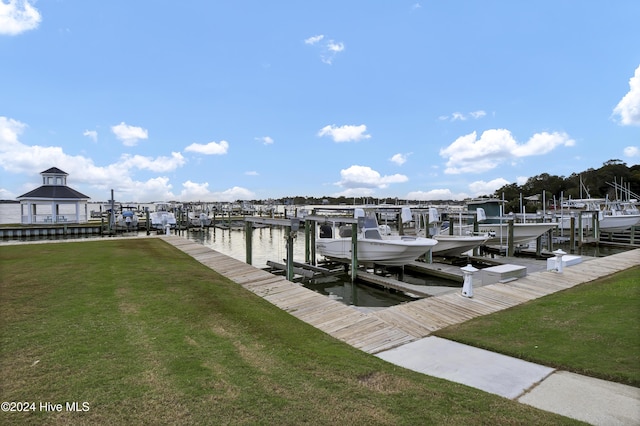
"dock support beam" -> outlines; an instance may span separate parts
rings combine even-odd
[[[508,239],[507,256],[512,257],[513,257],[515,252],[514,241],[514,223],[513,219],[512,219],[508,221]]]
[[[245,243],[246,257],[246,263],[250,265],[252,264],[252,238],[253,226],[252,222],[246,221],[245,224],[245,231],[246,239]]]
[[[358,227],[357,223],[351,224],[352,229],[351,252],[352,250],[351,263],[351,282],[354,283],[357,277],[358,262],[357,255],[357,235]]]
[[[291,226],[286,226],[285,229],[286,239],[287,237],[286,248],[287,253],[286,264],[287,269],[286,272],[286,279],[289,281],[293,281],[294,277],[293,252],[293,242],[294,238],[292,228]]]

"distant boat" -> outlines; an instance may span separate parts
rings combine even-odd
[[[606,199],[598,199],[590,198],[588,199],[574,199],[563,202],[562,205],[563,209],[555,215],[563,229],[570,229],[571,217],[575,218],[574,227],[578,229],[578,216],[582,216],[582,225],[583,229],[588,229],[592,227],[593,219],[593,214],[597,212],[600,231],[609,232],[623,231],[640,225],[640,212],[634,200],[626,201],[610,201]]]
[[[417,259],[428,252],[439,242],[429,238],[409,236],[382,236],[374,212],[365,213],[363,209],[356,209],[353,217],[364,217],[363,224],[358,230],[357,239],[357,259],[359,263],[370,265],[375,264],[389,266],[403,266]],[[352,260],[352,224],[344,225],[326,223],[320,225],[318,238],[316,240],[316,247],[317,253],[324,257],[347,261]]]
[[[128,207],[123,207],[123,209],[116,217],[116,227],[129,230],[138,229],[139,221],[138,215],[134,208]]]
[[[189,222],[192,227],[208,227],[212,225],[212,220],[206,213],[202,212],[189,212]]]
[[[497,199],[482,199],[471,201],[467,204],[469,211],[473,211],[482,209],[487,220],[478,224],[478,232],[482,234],[489,234],[490,238],[484,243],[487,245],[505,245],[508,241],[509,234],[508,221],[514,219],[503,215],[502,206],[504,201]],[[523,245],[535,240],[547,232],[558,227],[558,224],[554,222],[537,222],[513,223],[513,245]]]
[[[177,222],[176,221],[175,214],[171,211],[169,211],[169,203],[155,203],[156,210],[150,213],[149,217],[151,224],[151,228],[159,230],[163,230],[167,228],[167,226],[172,229],[176,227]]]

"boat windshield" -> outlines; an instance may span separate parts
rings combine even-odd
[[[368,239],[377,239],[381,240],[382,238],[380,233],[378,229],[377,228],[375,229],[366,229],[364,233],[364,237]]]
[[[378,224],[375,216],[373,215],[368,215],[364,217],[363,229],[372,229],[370,228],[376,229],[378,228]]]

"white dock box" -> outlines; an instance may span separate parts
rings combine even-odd
[[[514,280],[520,278],[525,277],[527,273],[526,267],[524,266],[509,264],[505,264],[486,268],[481,270],[481,277],[483,285]]]
[[[563,268],[569,266],[581,263],[583,257],[574,255],[564,255],[562,258]],[[547,271],[554,270],[556,269],[556,257],[552,257],[547,259]]]

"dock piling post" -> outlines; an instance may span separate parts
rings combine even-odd
[[[351,282],[354,283],[357,277],[358,262],[357,255],[357,240],[358,224],[353,222],[352,227],[352,236],[351,247],[352,251],[351,262]]]

